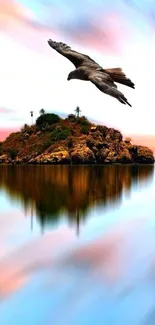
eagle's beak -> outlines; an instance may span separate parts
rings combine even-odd
[[[70,79],[69,75],[67,78],[68,82]]]
[[[54,42],[50,39],[46,42],[52,47],[54,46]]]

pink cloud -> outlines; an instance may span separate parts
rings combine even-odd
[[[93,48],[101,52],[106,51],[107,53],[112,52],[117,52],[119,53],[124,45],[124,40],[128,38],[129,34],[129,29],[125,20],[122,14],[115,12],[109,12],[103,13],[85,23],[85,26],[75,28],[74,23],[72,28],[67,28],[63,30],[57,26],[50,27],[43,25],[39,22],[38,23],[34,21],[33,12],[27,8],[23,5],[11,0],[7,0],[0,4],[0,26],[4,32],[13,37],[18,41],[23,44],[33,49],[43,51],[48,54],[49,52],[47,49],[46,39],[51,38],[58,40],[58,34],[60,39],[61,32],[68,37],[72,38],[74,42],[78,42],[90,48]],[[65,42],[65,38],[61,40]]]
[[[64,261],[64,265],[74,265],[74,263],[79,267],[87,268],[88,275],[89,274],[97,273],[98,274],[111,284],[118,281],[126,273],[127,267],[130,267],[132,257],[128,251],[126,244],[129,238],[133,238],[137,235],[137,231],[141,230],[147,219],[142,217],[142,218],[134,220],[130,220],[120,224],[106,234],[87,244],[79,248],[74,252]],[[128,261],[126,261],[126,254],[128,254]]]
[[[1,127],[0,132],[0,141],[4,141],[5,140],[7,136],[9,136],[10,133],[19,131],[19,128],[8,128],[2,129]]]
[[[6,0],[0,3],[0,27],[3,33],[8,35],[20,43],[33,49],[33,50],[42,51],[46,52],[48,55],[47,39],[50,37],[56,37],[57,32],[55,30],[48,28],[44,28],[34,23],[33,25],[33,19],[31,11],[24,7],[23,5],[19,4],[15,1],[10,0]]]
[[[53,265],[55,258],[55,251],[63,249],[66,245],[66,247],[76,239],[74,232],[66,227],[61,227],[60,229],[44,234],[44,236],[38,237],[14,251],[12,254],[9,254],[4,258],[0,260],[0,271],[1,275],[0,282],[0,300],[7,296],[11,294],[22,287],[29,279],[33,272],[39,269],[46,267],[50,267]],[[63,242],[61,241],[63,237]]]
[[[124,48],[124,43],[127,38],[129,42],[129,37],[131,31],[124,18],[121,13],[113,12],[106,12],[106,13],[99,15],[94,20],[93,18],[83,27],[75,29],[76,28],[66,30],[66,34],[70,35],[74,41],[78,41],[79,43],[92,49],[93,48],[98,51],[103,53],[103,51],[109,53],[114,53],[116,54],[121,52],[122,48]]]

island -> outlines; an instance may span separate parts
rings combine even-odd
[[[39,116],[36,120],[35,124],[29,126],[26,123],[19,132],[11,133],[6,139],[6,140],[0,143],[0,163],[3,164],[117,164],[153,164],[154,160],[153,151],[147,147],[133,144],[130,138],[123,139],[123,136],[119,130],[102,125],[97,125],[91,122],[84,116],[80,116],[77,108],[77,114],[69,114],[66,118],[62,118],[56,114],[52,113],[47,113],[42,109]]]

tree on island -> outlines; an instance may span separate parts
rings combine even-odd
[[[39,111],[40,115],[44,115],[45,114],[45,110],[43,108]]]
[[[45,110],[43,108],[39,111],[40,115],[41,116],[43,117],[43,123],[44,125],[44,120]]]
[[[31,111],[30,111],[32,122],[33,125],[33,113],[35,112]]]
[[[60,117],[57,115],[53,113],[44,113],[46,114],[42,114],[37,118],[36,122],[36,126],[41,127],[45,124],[46,125],[51,125],[56,123],[60,121]]]
[[[75,111],[77,115],[77,117],[78,119],[81,111],[79,106],[77,106],[75,110]]]

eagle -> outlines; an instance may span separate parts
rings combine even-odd
[[[100,91],[115,98],[123,104],[128,104],[131,108],[131,105],[122,93],[117,89],[117,85],[115,83],[119,83],[129,87],[135,89],[135,85],[130,79],[126,77],[125,73],[123,72],[121,68],[114,68],[104,69],[97,63],[87,55],[76,51],[71,49],[71,47],[66,44],[61,42],[57,42],[50,39],[47,41],[49,46],[68,59],[73,63],[76,69],[70,72],[68,76],[67,80],[78,79],[92,82]]]

